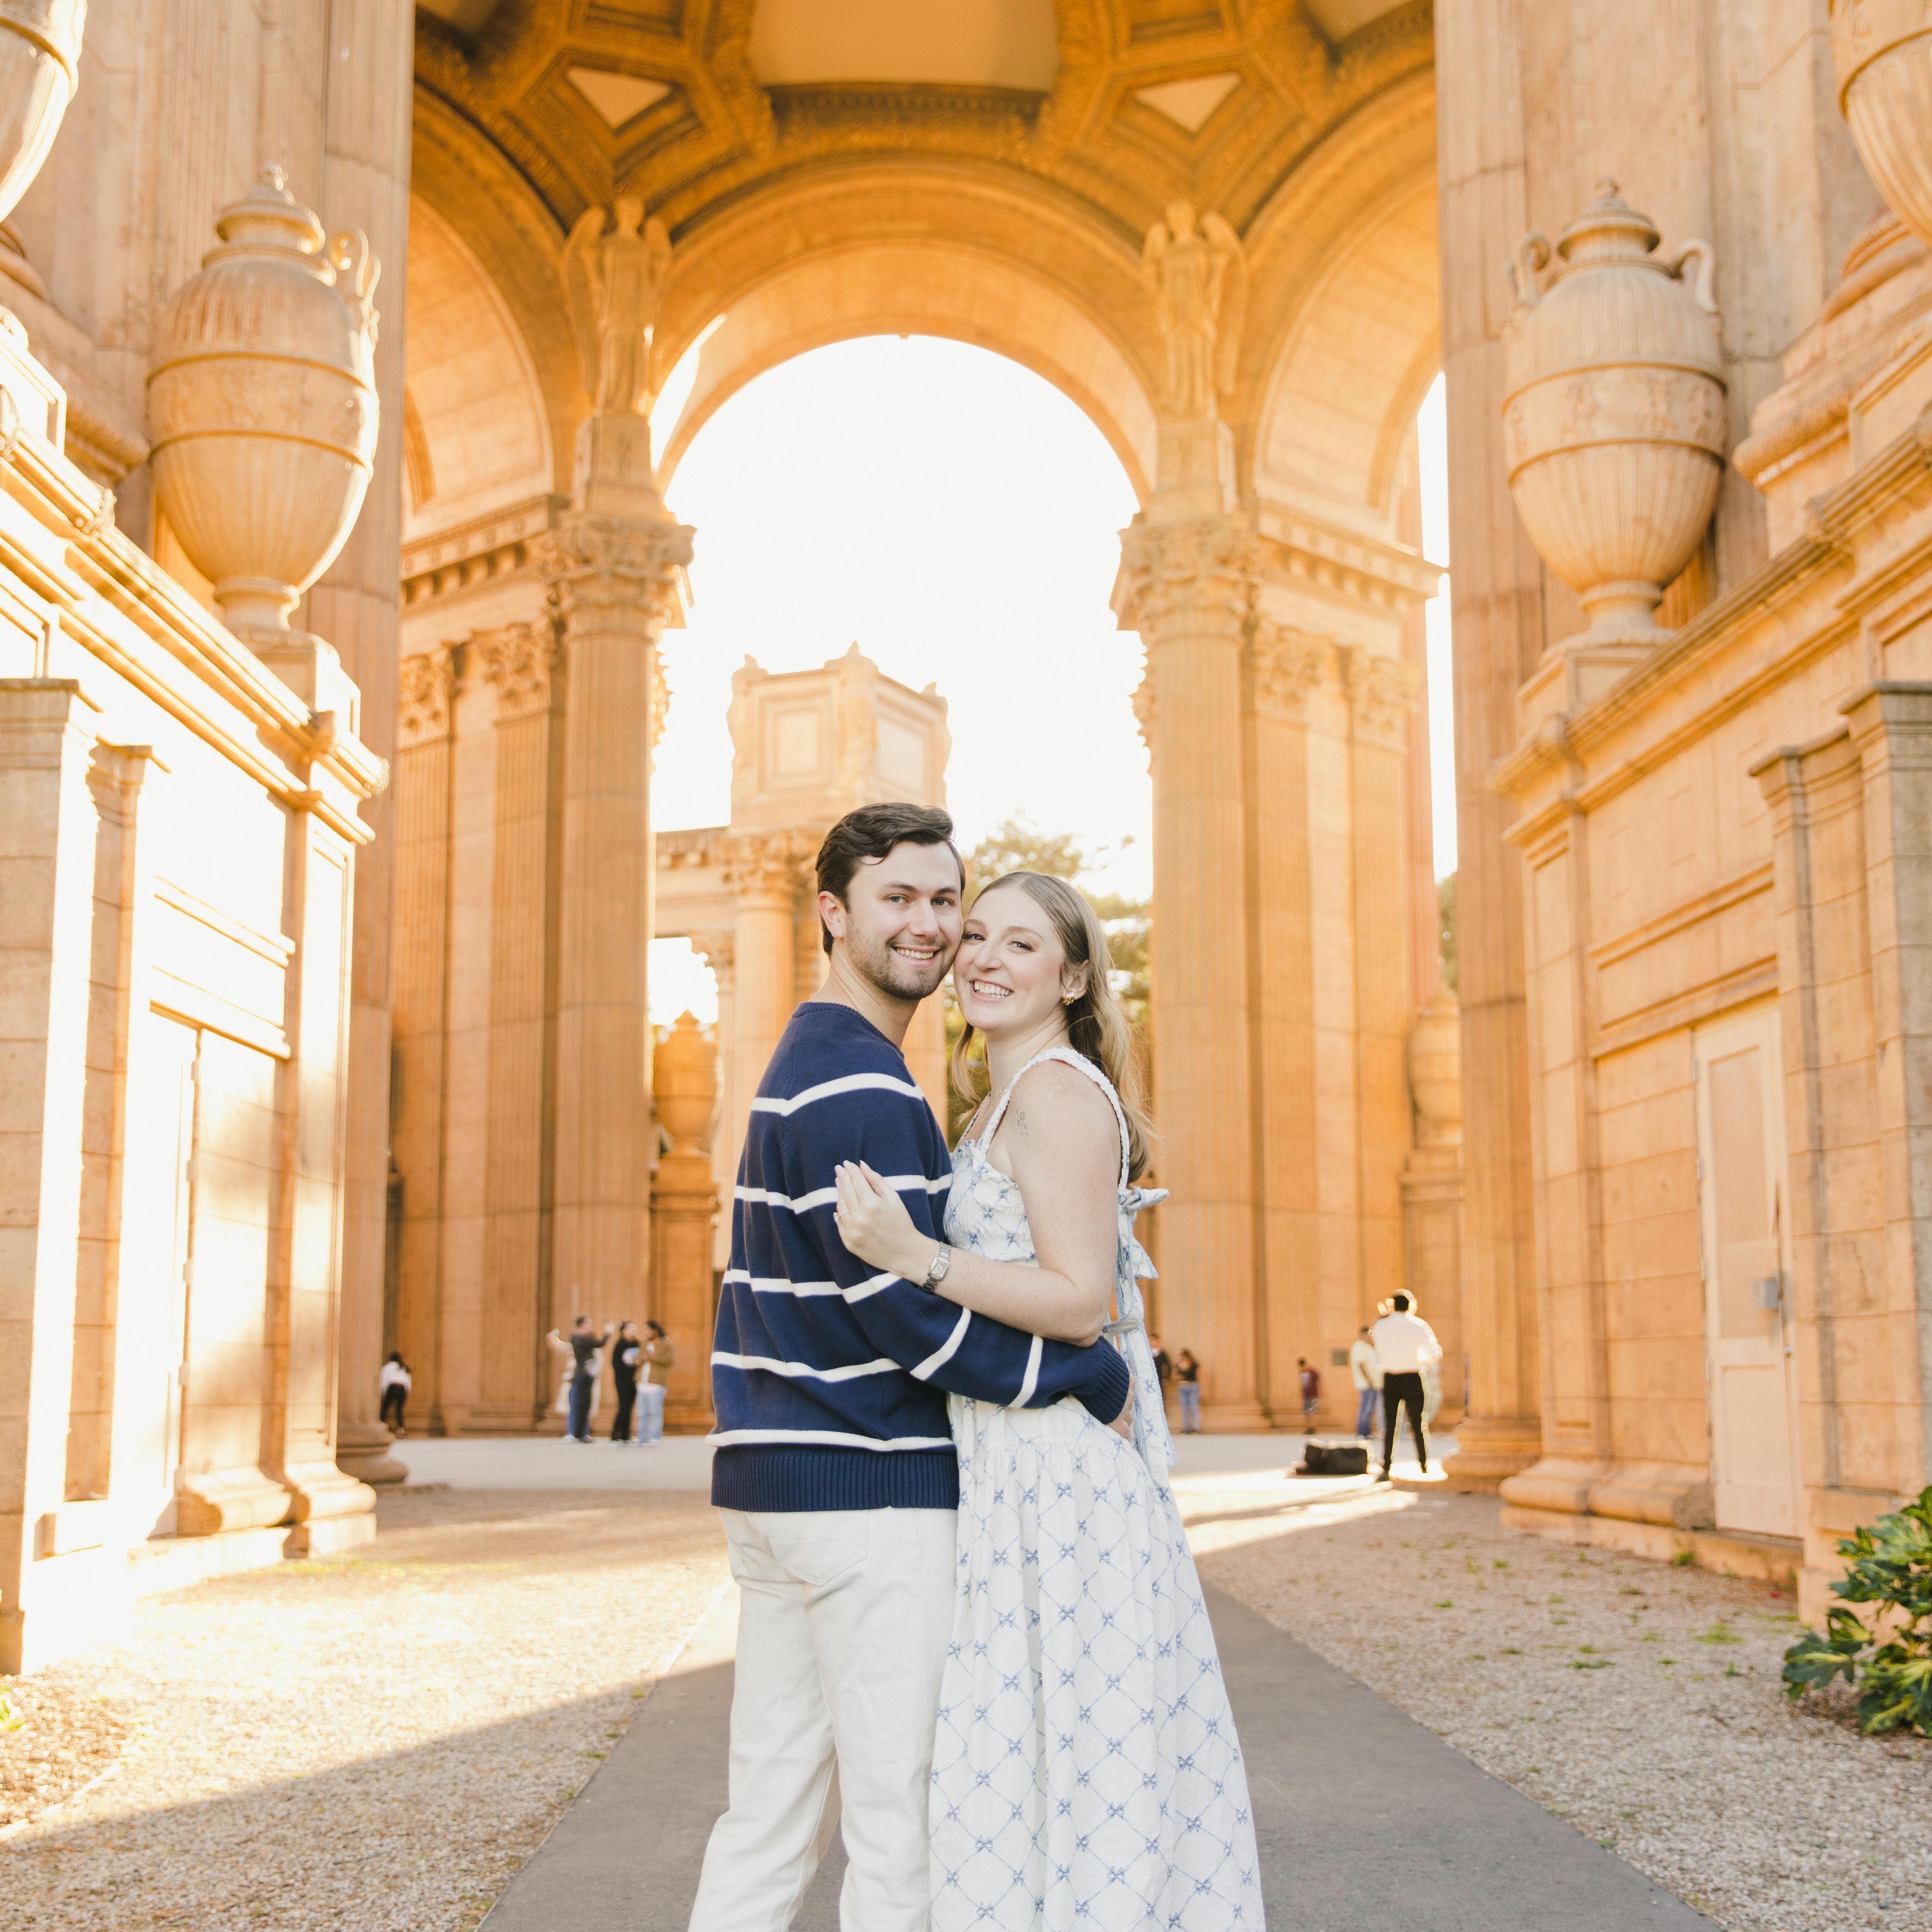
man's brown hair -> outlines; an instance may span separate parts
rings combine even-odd
[[[818,889],[847,904],[851,880],[862,862],[883,859],[899,843],[947,846],[959,866],[962,892],[964,883],[964,865],[953,839],[953,822],[945,809],[899,802],[887,802],[863,806],[845,815],[828,831],[816,857]],[[821,940],[826,955],[832,950],[833,937],[821,918]]]

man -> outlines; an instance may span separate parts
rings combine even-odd
[[[545,1338],[553,1352],[570,1357],[572,1364],[568,1387],[566,1440],[587,1445],[592,1402],[602,1367],[601,1348],[610,1340],[614,1330],[608,1323],[601,1336],[594,1331],[590,1318],[581,1315],[576,1318],[567,1343],[552,1329]]]
[[[1427,1364],[1440,1360],[1441,1347],[1430,1325],[1411,1312],[1411,1298],[1405,1292],[1392,1297],[1390,1313],[1378,1319],[1370,1333],[1372,1347],[1381,1367],[1383,1408],[1383,1459],[1378,1481],[1390,1480],[1398,1408],[1406,1408],[1421,1472],[1429,1473],[1424,1420],[1424,1390],[1421,1369]]]
[[[1149,1334],[1149,1340],[1153,1364],[1156,1374],[1164,1408],[1169,1396],[1169,1386],[1173,1372],[1173,1365],[1160,1336],[1156,1334]]]
[[[1360,1329],[1357,1340],[1352,1346],[1349,1360],[1352,1378],[1358,1395],[1355,1429],[1357,1437],[1366,1440],[1372,1437],[1376,1405],[1382,1380],[1382,1370],[1370,1337],[1370,1330],[1365,1325]]]
[[[609,1440],[616,1446],[631,1446],[631,1434],[641,1358],[641,1343],[635,1324],[627,1319],[620,1323],[611,1363],[618,1405]]]
[[[944,1136],[899,1051],[914,1012],[939,986],[959,943],[963,870],[943,810],[883,803],[851,813],[829,832],[818,856],[818,904],[830,970],[819,995],[798,1007],[764,1076],[746,1130],[712,1363],[717,1425],[712,1482],[742,1597],[730,1741],[730,1808],[713,1829],[692,1917],[692,1932],[778,1932],[789,1924],[842,1811],[848,1868],[840,1906],[844,1932],[926,1932],[929,1912],[928,1790],[940,1687],[953,1621],[958,1474],[944,1392],[1014,1406],[1042,1406],[1070,1395],[1107,1423],[1125,1411],[1130,1385],[1124,1360],[1104,1341],[1085,1349],[1034,1337],[972,1315],[914,1282],[872,1271],[845,1250],[834,1228],[836,1167],[862,1160],[898,1189],[921,1232],[933,1233],[952,1176]]]
[[[1320,1402],[1320,1378],[1318,1371],[1310,1366],[1305,1358],[1298,1358],[1298,1369],[1305,1434],[1313,1435]]]

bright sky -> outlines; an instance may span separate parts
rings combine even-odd
[[[727,403],[697,436],[666,491],[672,509],[697,530],[689,627],[665,637],[665,667],[674,697],[657,763],[652,819],[662,829],[722,824],[729,814],[729,680],[747,653],[773,672],[816,667],[856,643],[888,674],[916,688],[934,682],[951,706],[948,800],[966,846],[1015,813],[1110,853],[1103,878],[1116,890],[1144,894],[1150,886],[1150,782],[1130,701],[1142,665],[1138,637],[1116,631],[1108,601],[1134,497],[1116,458],[1080,409],[1042,378],[994,353],[945,340],[869,338],[820,350],[769,370]],[[654,944],[650,965],[652,1018],[663,1024],[688,1005],[703,1020],[716,1017],[711,976],[682,940]],[[1441,680],[1431,608],[1432,707],[1437,748],[1438,869],[1453,865],[1453,790],[1447,786],[1446,624]],[[1441,470],[1440,383],[1422,418],[1425,469]],[[1429,553],[1444,561],[1440,496],[1425,482],[1425,522],[1436,500]],[[670,421],[682,400],[675,376],[659,407]],[[1444,859],[1440,816],[1450,808],[1450,851]]]

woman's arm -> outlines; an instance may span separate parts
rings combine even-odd
[[[956,1249],[938,1294],[959,1306],[1021,1330],[1084,1346],[1097,1340],[1112,1310],[1118,1239],[1117,1192],[1120,1160],[1119,1131],[1106,1097],[1086,1076],[1065,1065],[1048,1061],[1027,1075],[1015,1093],[996,1139],[1007,1171],[1022,1191],[1038,1258],[1037,1265],[995,1262]],[[896,1195],[866,1169],[848,1166],[839,1176],[841,1231],[846,1245],[868,1263],[916,1282],[926,1276],[938,1244],[914,1228]]]

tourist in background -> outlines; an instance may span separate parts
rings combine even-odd
[[[1298,1370],[1305,1434],[1314,1434],[1316,1419],[1320,1406],[1320,1376],[1318,1370],[1310,1366],[1305,1358],[1298,1358]]]
[[[1200,1432],[1201,1410],[1198,1362],[1191,1351],[1183,1348],[1176,1360],[1175,1366],[1184,1433]]]
[[[578,1316],[567,1342],[553,1328],[545,1339],[553,1352],[569,1358],[566,1372],[566,1439],[588,1444],[590,1426],[602,1365],[602,1349],[611,1339],[614,1331],[608,1324],[599,1336],[587,1316]]]
[[[1149,1340],[1154,1364],[1158,1380],[1164,1413],[1169,1395],[1173,1373],[1173,1364],[1159,1334],[1150,1334]]]
[[[642,1446],[656,1446],[662,1443],[668,1378],[675,1361],[675,1348],[662,1325],[653,1320],[646,1322],[646,1334],[642,1345],[638,1440]]]
[[[412,1384],[412,1376],[399,1352],[392,1352],[380,1370],[379,1382],[381,1420],[399,1438],[406,1436],[405,1412],[406,1399]]]
[[[1372,1436],[1383,1373],[1366,1326],[1363,1326],[1350,1350],[1350,1374],[1358,1396],[1354,1432],[1360,1438],[1370,1439]]]
[[[632,1446],[633,1418],[642,1353],[640,1341],[634,1324],[627,1320],[620,1322],[610,1361],[618,1403],[610,1438],[614,1445]]]
[[[1429,1473],[1425,1431],[1424,1366],[1440,1360],[1441,1347],[1430,1325],[1412,1312],[1412,1299],[1406,1292],[1391,1298],[1390,1312],[1375,1323],[1370,1337],[1382,1372],[1383,1457],[1378,1480],[1390,1480],[1399,1408],[1407,1410],[1420,1471]]]

